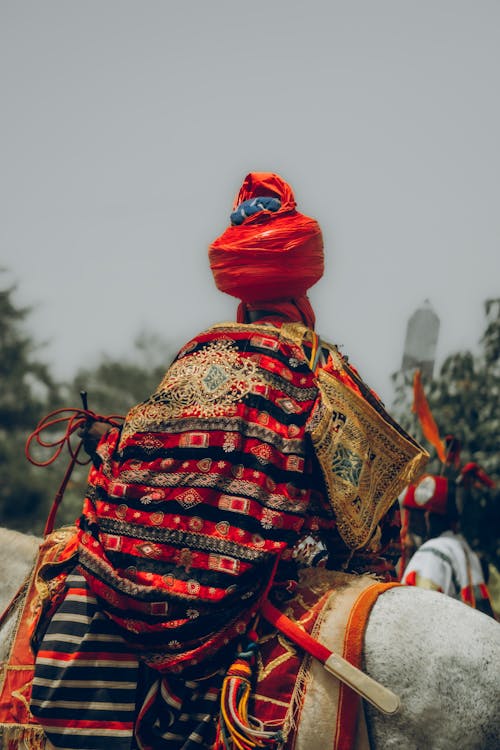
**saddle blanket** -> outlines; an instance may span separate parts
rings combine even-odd
[[[34,658],[30,643],[41,614],[48,606],[52,609],[73,552],[73,528],[59,529],[44,540],[22,604],[16,614],[17,620],[8,662],[0,667],[0,746],[6,750],[16,750],[23,746],[32,750],[43,750],[45,743],[44,735],[29,710],[34,669]],[[361,664],[363,634],[370,609],[379,594],[393,584],[380,583],[370,576],[356,576],[318,569],[308,569],[301,573],[299,584],[292,597],[281,605],[281,611],[316,639],[321,632],[320,640],[329,648],[360,668]],[[259,629],[258,670],[249,712],[268,729],[281,728],[287,750],[292,750],[303,712],[307,712],[312,693],[312,657],[305,656],[286,638],[262,621]],[[331,737],[325,739],[326,745],[334,750],[356,750],[359,746],[358,727],[363,725],[362,701],[349,687],[329,676],[331,687]],[[58,573],[49,585],[42,573],[47,566]],[[214,750],[221,748],[215,741]]]
[[[379,594],[397,584],[380,582],[370,575],[359,576],[313,568],[302,571],[297,592],[283,609],[284,614],[315,638],[359,668],[361,668],[363,639],[369,613]],[[274,632],[260,639],[259,669],[253,702],[253,714],[267,727],[281,727],[286,740],[286,750],[293,750],[297,731],[302,717],[316,697],[313,688],[314,670],[318,664],[311,656],[305,655],[280,633]],[[328,674],[330,722],[330,736],[324,738],[324,745],[335,750],[356,750],[359,746],[368,747],[367,740],[363,746],[358,732],[364,730],[364,714],[359,696],[349,686]]]

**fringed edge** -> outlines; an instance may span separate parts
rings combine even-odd
[[[298,727],[302,710],[304,700],[312,678],[311,669],[312,658],[309,654],[305,654],[300,665],[296,679],[291,699],[289,708],[286,715],[282,730],[284,738],[287,739],[290,734],[294,735]]]
[[[283,726],[283,734],[286,739],[290,734],[294,735],[298,727],[306,694],[312,680],[312,671],[311,667],[313,657],[305,652],[299,668],[289,708]],[[321,627],[330,609],[330,601],[332,596],[337,592],[334,590],[330,590],[312,628],[311,636],[318,639]],[[338,574],[342,578],[341,589],[350,582],[346,578],[352,579],[352,574]],[[320,570],[311,567],[311,571]]]
[[[42,728],[35,725],[31,726],[16,724],[0,724],[0,737],[2,750],[17,750],[21,747],[25,750],[45,750],[46,746],[46,738]]]

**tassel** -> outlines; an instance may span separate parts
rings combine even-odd
[[[285,740],[282,731],[265,731],[263,723],[248,714],[248,705],[252,689],[252,684],[255,676],[256,654],[258,648],[257,637],[253,631],[249,635],[250,640],[245,649],[240,652],[238,657],[230,667],[223,681],[221,692],[221,707],[218,736],[219,743],[227,750],[252,750],[256,748],[279,748]]]

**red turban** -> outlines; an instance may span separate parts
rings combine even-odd
[[[223,234],[210,245],[209,258],[216,285],[222,291],[248,303],[283,300],[298,300],[305,296],[306,291],[321,278],[324,269],[323,246],[321,229],[315,220],[295,211],[296,204],[291,187],[276,173],[248,173],[234,203],[233,210],[245,201],[257,197],[278,197],[282,206],[276,211],[262,210],[247,217],[242,224],[228,227]]]

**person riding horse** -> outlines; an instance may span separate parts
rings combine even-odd
[[[249,173],[234,203],[230,227],[210,245],[209,258],[217,287],[240,300],[236,322],[214,325],[184,345],[153,395],[130,410],[122,427],[106,430],[92,454],[93,462],[74,549],[68,554],[66,582],[51,586],[50,619],[39,626],[31,710],[55,748],[128,750],[132,748],[190,749],[213,746],[222,680],[245,635],[256,630],[260,606],[269,597],[279,604],[293,588],[299,567],[319,565],[359,572],[387,570],[382,550],[389,537],[389,511],[401,489],[419,474],[428,455],[386,414],[381,403],[335,346],[322,342],[315,331],[315,316],[306,291],[323,276],[323,240],[318,222],[297,212],[292,188],[275,173]]]
[[[400,579],[409,561],[429,536],[425,514],[420,507],[414,500],[415,487],[411,485],[405,488],[398,499],[403,519],[400,540],[401,557],[397,566]],[[456,481],[460,475],[462,443],[457,436],[448,433],[444,438],[444,460],[441,465],[440,474],[448,480],[447,490],[450,494],[450,506],[454,508],[456,487]]]
[[[423,541],[414,552],[402,573],[401,582],[408,585],[440,591],[494,617],[483,566],[480,558],[460,532],[460,521],[465,503],[473,494],[494,486],[490,477],[473,461],[460,468],[458,447],[455,460],[445,465],[443,475],[424,475],[415,486],[407,489],[403,498],[403,507],[413,518],[413,529],[417,527],[414,519],[418,519]],[[453,438],[456,445],[460,445],[457,439]],[[446,436],[449,443],[452,436]]]

